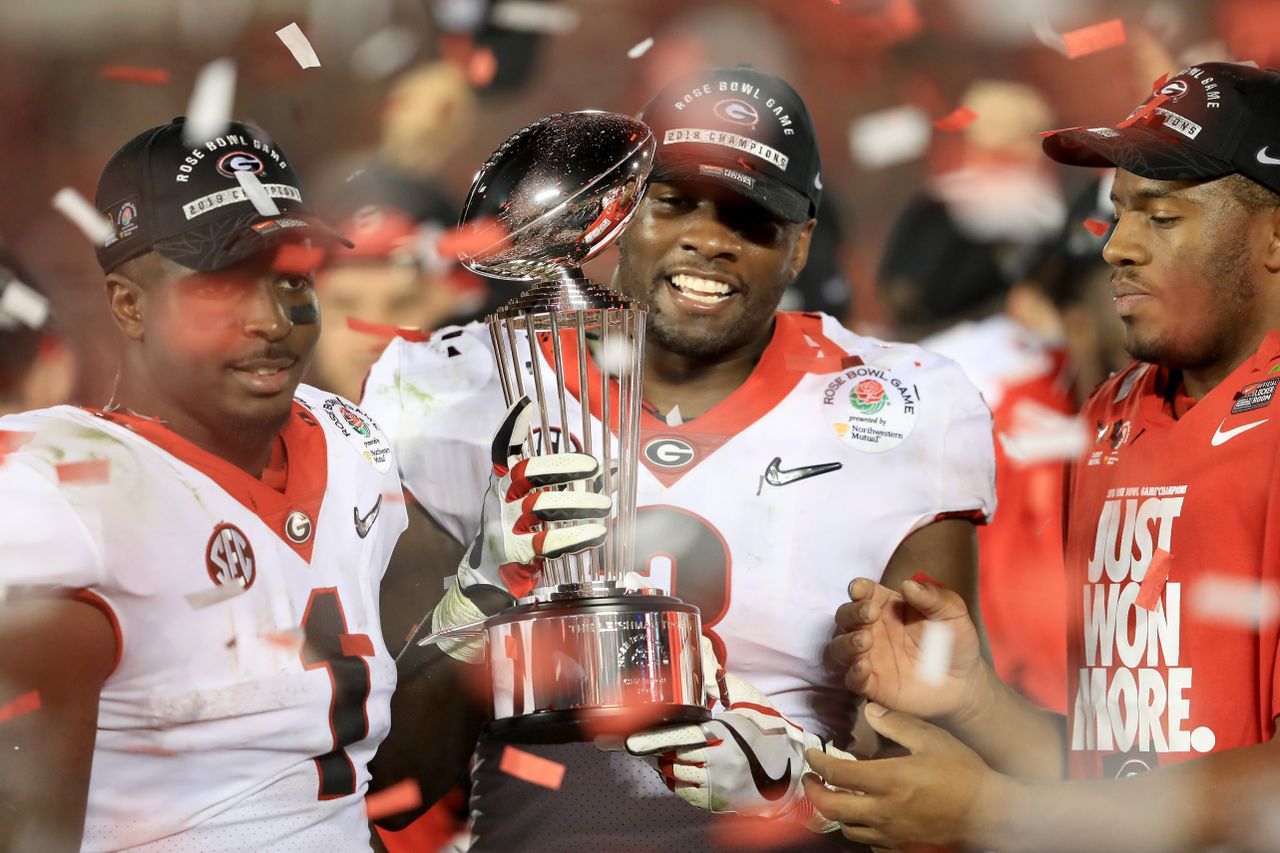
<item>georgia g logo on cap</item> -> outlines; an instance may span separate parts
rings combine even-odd
[[[753,127],[759,122],[759,115],[757,111],[751,104],[739,99],[727,99],[717,103],[714,108],[715,114],[721,118],[745,126]]]
[[[243,151],[231,151],[219,158],[216,164],[217,171],[226,177],[233,178],[237,172],[249,172],[256,175],[261,174],[264,168],[263,162],[257,155]]]

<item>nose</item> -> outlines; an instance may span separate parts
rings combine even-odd
[[[1103,258],[1110,265],[1117,268],[1146,264],[1149,259],[1149,253],[1140,238],[1139,231],[1142,217],[1139,212],[1131,211],[1121,215],[1111,235],[1103,249]]]
[[[737,260],[740,252],[739,236],[735,230],[721,220],[714,204],[704,200],[689,216],[680,240],[681,248],[699,255],[708,260],[720,259]]]
[[[259,281],[247,289],[243,302],[244,319],[243,323],[244,333],[248,336],[262,338],[269,341],[278,341],[287,336],[292,329],[293,324],[288,315],[288,309],[276,287],[274,279],[268,278]]]

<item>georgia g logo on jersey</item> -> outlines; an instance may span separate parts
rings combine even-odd
[[[242,531],[234,525],[227,523],[220,523],[215,528],[206,548],[206,563],[209,576],[218,586],[236,585],[248,590],[256,578],[256,565],[251,545]]]

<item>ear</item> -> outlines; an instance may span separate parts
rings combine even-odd
[[[1266,221],[1268,232],[1268,241],[1264,257],[1264,265],[1268,272],[1273,273],[1280,272],[1280,207],[1273,207],[1269,211]]]
[[[813,232],[816,225],[816,219],[812,218],[802,225],[792,249],[791,255],[788,262],[788,283],[793,282],[799,275],[806,264]]]
[[[143,340],[146,292],[142,286],[128,276],[118,271],[107,274],[106,282],[108,303],[113,320],[128,339],[138,341]]]

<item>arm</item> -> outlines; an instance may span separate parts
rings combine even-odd
[[[109,619],[92,605],[53,594],[20,594],[10,591],[10,600],[0,606],[0,708],[34,691],[38,694],[39,709],[0,722],[0,849],[53,851],[80,850],[97,725],[99,694],[115,662],[118,642]]]
[[[806,778],[806,791],[820,812],[846,823],[843,833],[852,840],[882,846],[898,846],[915,842],[966,844],[985,849],[1013,850],[1114,851],[1200,849],[1270,849],[1276,841],[1266,819],[1280,790],[1280,745],[1275,738],[1266,743],[1217,753],[1121,780],[1078,782],[1022,782],[992,771],[970,750],[942,730],[903,713],[885,712],[871,717],[877,730],[907,746],[913,754],[904,758],[863,762],[842,762],[810,750],[810,762],[829,784],[865,794],[829,790],[813,777]]]
[[[975,523],[964,519],[942,519],[931,523],[907,536],[894,552],[883,574],[881,583],[890,589],[900,589],[903,582],[911,579],[922,572],[934,580],[959,594],[964,601],[978,631],[985,659],[991,659],[982,627],[978,579],[978,549]]]

